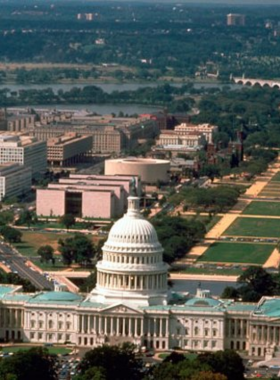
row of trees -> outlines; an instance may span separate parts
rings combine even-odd
[[[68,265],[68,266],[74,263],[82,265],[88,265],[92,263],[93,259],[98,260],[101,254],[101,248],[103,244],[103,240],[100,240],[95,246],[92,241],[82,234],[77,233],[73,236],[58,240],[58,250],[60,253],[62,258],[63,264]],[[54,248],[49,245],[43,245],[37,250],[37,254],[41,257],[41,262],[50,262],[55,263]]]
[[[151,221],[155,228],[157,232],[159,240],[163,246],[164,250],[163,256],[163,260],[168,263],[171,263],[175,260],[184,256],[189,249],[199,240],[203,238],[205,233],[205,227],[203,223],[197,220],[188,220],[177,217],[161,216],[155,218]]]
[[[239,355],[233,351],[229,350],[212,353],[202,354],[193,360],[189,360],[182,354],[174,352],[165,358],[163,362],[156,365],[147,371],[142,360],[135,352],[135,346],[129,343],[124,343],[120,346],[110,346],[104,345],[87,352],[79,365],[79,375],[75,376],[75,380],[121,380],[125,379],[136,380],[146,380],[150,379],[161,380],[243,380],[244,367],[241,359]],[[56,360],[56,356],[51,356],[45,348],[38,347],[24,351],[20,351],[16,353],[11,357],[0,360],[0,376],[2,380],[57,380],[58,377],[55,370]]]
[[[239,196],[241,192],[240,188],[236,186],[217,186],[219,187],[204,188],[182,187],[180,191],[174,194],[169,197],[168,201],[175,206],[182,205],[185,212],[190,209],[199,212],[209,212],[213,213],[218,212],[222,212],[229,209],[236,203]]]

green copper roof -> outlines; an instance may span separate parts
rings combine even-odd
[[[6,285],[0,285],[0,298],[2,298],[5,294],[9,293],[14,292],[17,287],[17,286],[10,285],[12,286]]]
[[[216,299],[205,297],[206,298],[195,297],[190,299],[184,304],[187,306],[202,307],[213,307],[217,306],[222,305],[222,302]]]
[[[258,307],[256,307],[254,311],[254,315],[264,315],[270,317],[280,317],[280,298],[273,298],[271,299],[265,299],[263,303]]]
[[[67,302],[68,303],[80,302],[82,300],[82,296],[79,295],[74,293],[63,291],[59,292],[51,291],[53,292],[49,292],[39,293],[29,300],[29,303],[55,303],[59,302],[63,303]]]

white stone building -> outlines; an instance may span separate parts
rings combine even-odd
[[[0,285],[0,338],[4,341],[16,340],[38,343],[61,343],[70,342],[78,346],[95,347],[104,343],[117,344],[128,341],[140,346],[158,349],[169,349],[175,347],[195,351],[213,351],[229,348],[248,351],[251,356],[263,357],[268,350],[275,349],[280,346],[280,298],[264,297],[258,304],[234,302],[230,300],[221,300],[212,298],[209,292],[198,288],[196,296],[185,298],[168,290],[167,283],[168,266],[162,261],[162,249],[153,226],[140,215],[138,197],[129,197],[129,205],[127,214],[113,225],[103,249],[103,259],[97,263],[97,285],[89,294],[84,295],[61,291],[24,294],[17,287]]]

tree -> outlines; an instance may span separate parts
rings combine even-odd
[[[90,368],[83,374],[85,375],[78,376],[77,380],[107,380],[106,376],[106,372],[104,368],[102,367],[95,366]]]
[[[4,226],[0,228],[0,232],[4,238],[4,240],[9,242],[12,243],[17,243],[21,242],[22,233],[18,230],[14,228],[8,226]]]
[[[52,357],[51,357],[46,349],[39,347],[29,349],[28,351],[20,351],[14,354],[13,356],[0,361],[0,378],[4,380],[8,379],[23,380],[56,380],[57,376],[54,369],[54,362]]]
[[[76,221],[74,216],[71,214],[66,214],[60,218],[59,221],[59,222],[65,226],[67,230],[72,226],[75,225]]]
[[[239,298],[240,296],[238,289],[235,288],[231,286],[226,286],[228,287],[225,287],[222,294],[221,293],[221,298],[224,299],[233,299],[235,300]]]
[[[2,211],[0,214],[0,225],[6,225],[12,223],[14,219],[14,215],[13,212],[9,211]]]
[[[32,212],[28,210],[24,210],[20,215],[19,219],[18,219],[16,224],[19,225],[27,225],[29,228],[33,221],[35,214]]]
[[[87,294],[90,290],[95,288],[97,279],[97,272],[95,267],[90,275],[91,276],[88,276],[80,287],[80,291],[83,292],[87,292]]]
[[[182,354],[178,353],[175,351],[173,352],[164,359],[163,362],[169,363],[167,362],[169,362],[173,364],[178,364],[180,362],[185,360],[185,356]]]
[[[238,278],[238,283],[243,284],[239,289],[243,301],[250,302],[254,302],[258,301],[261,297],[265,295],[269,296],[274,294],[274,290],[276,285],[274,280],[272,276],[268,273],[261,267],[255,267],[251,266]]]
[[[110,346],[104,345],[100,347],[95,348],[85,354],[83,359],[80,364],[81,372],[82,377],[92,368],[98,367],[103,369],[106,375],[106,380],[121,380],[126,379],[137,380],[141,378],[141,374],[140,370],[142,367],[141,361],[136,358],[135,353],[135,346],[129,343],[125,343],[120,346]],[[81,379],[87,379],[85,376],[85,378],[81,377]]]
[[[81,234],[76,234],[75,236],[70,238],[66,238],[65,240],[61,239],[58,241],[59,245],[59,250],[62,254],[63,262],[67,265],[71,265],[73,262],[87,265],[90,263],[96,252],[96,250],[92,242],[85,236]]]
[[[244,370],[245,370],[242,359],[234,350],[226,350],[224,351],[218,351],[214,353],[207,353],[199,355],[198,358],[199,362],[206,364],[211,368],[213,372],[225,375],[228,380],[244,380]]]
[[[191,377],[191,380],[227,380],[227,378],[225,375],[218,373],[213,373],[209,371],[203,371],[196,374]]]
[[[42,257],[41,258],[42,262],[48,262],[53,259],[54,250],[52,246],[48,245],[44,245],[46,246],[42,246],[37,250],[37,254]]]

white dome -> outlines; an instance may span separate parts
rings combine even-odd
[[[162,257],[163,249],[158,240],[157,234],[152,224],[145,219],[141,214],[139,208],[139,197],[128,197],[128,210],[124,217],[117,221],[111,229],[107,240],[103,247],[103,258],[96,264],[97,272],[97,282],[96,287],[91,293],[89,297],[91,301],[111,304],[112,303],[126,302],[141,305],[161,305],[166,303],[168,297],[167,280],[168,265],[162,261]]]
[[[158,240],[157,234],[155,229],[150,222],[145,219],[139,212],[139,198],[135,197],[129,197],[128,200],[129,203],[128,208],[128,212],[119,220],[115,223],[111,229],[107,240],[102,250],[108,250],[112,251],[122,249],[128,250],[136,248],[150,251],[154,250],[158,251],[163,249]]]

